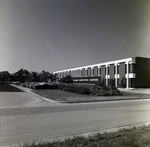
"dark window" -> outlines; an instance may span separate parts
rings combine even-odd
[[[135,64],[129,64],[129,73],[134,73],[135,71]]]
[[[117,79],[117,87],[119,87],[119,79]]]
[[[114,74],[116,74],[116,66],[114,66]]]
[[[83,78],[84,76],[85,78],[85,69],[82,69],[82,74],[81,72]]]
[[[95,75],[94,68],[93,69],[93,77]]]
[[[129,87],[134,87],[135,79],[131,78],[130,80],[129,78]]]
[[[94,67],[93,75],[96,76],[98,75],[98,67]]]
[[[88,68],[88,72],[87,76],[91,76],[91,68]]]
[[[108,67],[108,76],[110,72],[110,67]]]
[[[119,64],[117,67],[117,74],[119,74]]]
[[[101,75],[101,68],[99,68],[99,75]]]

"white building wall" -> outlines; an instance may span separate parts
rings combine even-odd
[[[100,76],[100,72],[102,64],[103,65],[105,65],[106,69],[106,73],[105,77],[106,81],[106,85],[108,85],[109,74],[108,73],[108,66],[109,68],[110,64],[114,64],[115,66],[115,71],[116,69],[115,76],[115,84],[116,88],[118,86],[117,79],[119,79],[119,74],[117,72],[117,67],[119,64],[120,63],[125,62],[126,66],[126,70],[127,72],[125,76],[126,78],[126,88],[129,88],[129,78],[134,78],[136,77],[135,73],[131,74],[129,74],[129,64],[134,63],[135,63],[135,58],[128,58],[124,59],[118,60],[102,63],[91,65],[75,68],[64,70],[59,71],[55,71],[54,74],[56,73],[61,75],[59,76],[62,77],[63,77],[67,75],[66,73],[69,71],[71,71],[70,74],[72,77],[88,77],[88,70],[89,66],[91,68],[90,77],[94,76],[93,69],[94,67],[98,67],[98,76]],[[81,73],[82,71],[82,75]]]

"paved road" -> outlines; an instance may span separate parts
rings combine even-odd
[[[80,104],[61,104],[46,102],[46,105],[42,100],[37,97],[25,92],[14,93],[5,93],[0,92],[0,98],[6,94],[5,101],[13,99],[16,104],[12,107],[4,107],[0,109],[0,144],[3,145],[16,143],[26,141],[30,141],[36,139],[46,139],[56,137],[66,136],[70,134],[74,134],[90,132],[112,128],[117,127],[133,124],[143,123],[150,122],[150,100],[123,101],[109,102],[94,103]],[[21,98],[23,103],[21,106],[20,102],[18,105],[18,99]],[[35,105],[38,104],[38,106]]]
[[[40,96],[33,95],[29,90],[25,88],[21,88],[19,89],[16,87],[10,85],[4,84],[5,85],[0,84],[0,108],[7,108],[24,107],[43,107],[52,105],[56,105],[56,104],[48,102],[40,98]]]

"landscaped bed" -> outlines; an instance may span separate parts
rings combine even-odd
[[[137,99],[143,99],[150,98],[150,95],[146,94],[129,93],[125,92],[124,91],[123,95],[117,96],[100,96],[90,95],[86,95],[70,92],[68,92],[63,90],[55,89],[49,89],[45,90],[33,90],[31,91],[41,96],[52,100],[64,102],[84,102],[99,101],[103,101],[116,100],[120,100]]]

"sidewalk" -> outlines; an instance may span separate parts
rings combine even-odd
[[[66,91],[58,90],[32,90],[28,88],[16,85],[12,85],[20,89],[33,94],[40,98],[45,100],[48,101],[52,102],[67,103],[79,103],[96,102],[112,101],[129,100],[147,99],[150,99],[150,88],[146,88],[128,89],[118,88],[120,91],[124,93],[122,96],[101,96],[83,95],[75,93],[70,93]]]
[[[133,93],[146,94],[150,94],[150,88],[137,88],[129,89],[117,88],[122,92],[128,92]]]

